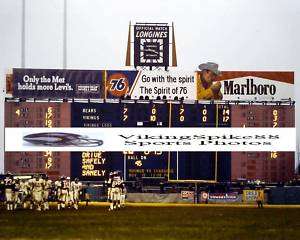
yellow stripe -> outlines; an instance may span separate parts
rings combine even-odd
[[[104,88],[105,86],[104,91],[104,99],[107,99],[107,72],[108,71],[104,70]]]
[[[216,181],[212,180],[198,180],[192,179],[188,179],[186,180],[169,180],[169,182],[174,183],[216,183]]]
[[[170,181],[170,150],[168,153],[168,171],[167,175],[168,177],[168,181]],[[171,127],[171,120],[172,108],[172,104],[170,101],[169,106],[169,127]]]
[[[215,182],[217,182],[218,170],[217,172],[218,162],[218,153],[216,150],[215,155]],[[218,108],[218,104],[216,104],[216,129],[218,126],[218,111],[219,113]]]
[[[129,96],[131,96],[134,89],[136,85],[141,74],[141,71],[138,71],[138,73],[136,77],[132,87],[130,91]]]

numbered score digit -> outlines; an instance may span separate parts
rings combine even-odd
[[[108,77],[107,84],[107,91],[112,95],[118,97],[124,96],[128,93],[129,89],[129,82],[127,76],[121,73],[114,73]]]
[[[155,105],[153,105],[151,109],[150,121],[153,122],[155,122],[157,119],[157,110]]]
[[[207,122],[207,110],[208,109],[204,108],[202,110],[202,122]]]

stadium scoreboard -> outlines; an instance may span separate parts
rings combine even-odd
[[[190,104],[179,101],[175,102],[157,101],[124,101],[116,102],[90,103],[92,102],[54,103],[6,102],[5,109],[6,127],[136,127],[149,127],[149,133],[152,127],[197,127],[201,128],[214,127],[294,127],[294,106],[286,105],[241,105],[219,104],[206,104],[202,103]],[[226,152],[71,152],[71,176],[90,181],[104,179],[109,171],[118,170],[123,171],[125,178],[129,180],[139,177],[159,178],[168,176],[172,180],[183,180],[187,179],[204,180],[215,180],[217,171],[217,180],[230,180],[231,162],[231,152]],[[53,153],[49,152],[44,156],[47,160],[46,166],[51,167],[54,163]],[[270,158],[277,158],[279,153],[273,151]]]

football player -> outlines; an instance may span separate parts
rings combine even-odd
[[[75,178],[75,180],[71,182],[70,195],[71,201],[75,209],[78,210],[79,197],[82,189],[82,183],[78,181],[80,180],[77,178]]]
[[[15,179],[14,195],[13,193],[14,199],[13,199],[14,201],[14,210],[17,209],[18,205],[22,204],[21,203],[21,199],[20,184],[20,179],[16,178],[18,179]]]
[[[111,204],[112,200],[112,190],[111,192],[112,188],[113,174],[113,172],[110,172],[109,175],[107,182],[106,180],[105,182],[107,186],[107,198],[108,202],[110,202]]]
[[[6,209],[10,211],[14,210],[14,193],[15,183],[13,179],[13,177],[9,172],[6,176],[5,180],[4,178],[5,195]]]
[[[66,190],[66,195],[64,204],[70,208],[73,203],[73,199],[72,201],[70,193],[71,189],[71,181],[70,177],[66,177],[65,181],[64,182],[64,187],[65,187],[67,191]]]
[[[111,202],[109,210],[111,211],[113,210],[120,209],[121,205],[120,204],[121,194],[121,190],[123,183],[122,179],[118,171],[115,171],[113,174],[112,182],[111,187],[111,194],[112,202]]]
[[[57,206],[58,210],[64,209],[65,207],[65,203],[67,195],[66,180],[64,176],[61,176],[60,179],[55,182],[55,186],[57,199]]]
[[[0,202],[3,202],[4,200],[4,193],[5,189],[4,180],[2,179],[0,179]]]
[[[20,191],[19,189],[21,204],[24,209],[28,208],[27,207],[27,204],[30,200],[30,189],[28,181],[27,181],[24,179],[22,179],[20,183]]]
[[[32,193],[34,206],[36,207],[36,210],[40,211],[42,210],[43,200],[43,194],[44,184],[45,184],[43,179],[41,178],[39,174],[36,174],[33,179],[32,182]]]
[[[49,210],[49,196],[51,192],[52,186],[52,181],[49,179],[47,175],[44,177],[44,181],[43,198],[44,204],[43,206],[44,210]]]
[[[127,191],[125,184],[124,183],[122,179],[121,191],[120,202],[121,207],[125,207],[125,203]]]

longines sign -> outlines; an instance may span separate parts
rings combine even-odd
[[[146,24],[138,24],[134,25],[134,67],[140,66],[155,67],[163,67],[167,68],[169,65],[169,26],[166,24],[152,24],[148,23]]]

